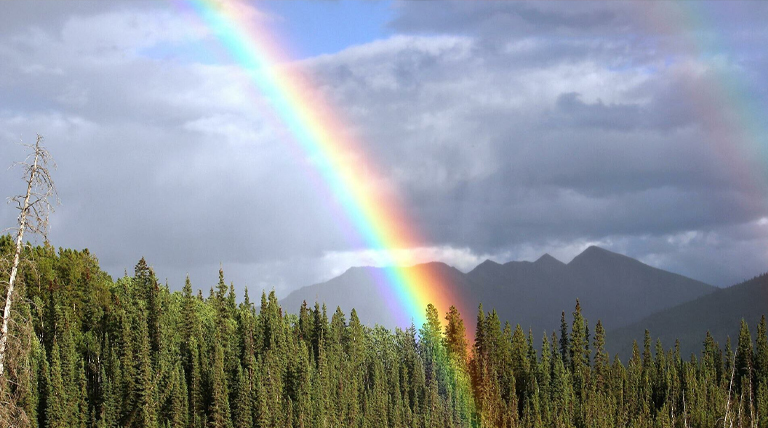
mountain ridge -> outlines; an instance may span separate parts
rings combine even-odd
[[[607,329],[614,329],[624,327],[660,311],[714,292],[717,288],[708,284],[650,266],[630,257],[591,245],[567,264],[560,261],[548,254],[544,254],[535,261],[514,261],[501,264],[487,259],[466,273],[442,262],[432,262],[409,267],[404,270],[428,269],[438,276],[444,291],[458,297],[463,308],[462,316],[469,327],[473,325],[478,305],[482,302],[486,311],[496,310],[501,320],[520,325],[525,329],[533,329],[537,335],[559,327],[559,316],[562,310],[568,314],[573,310],[576,299],[580,299],[584,316],[592,325],[600,318]],[[354,307],[361,313],[367,314],[367,319],[361,321],[370,325],[379,324],[392,328],[398,323],[381,303],[386,297],[377,288],[375,279],[384,273],[382,268],[367,267],[348,270],[343,274],[328,281],[300,288],[280,301],[286,311],[297,311],[304,299],[310,304],[315,301],[324,302],[331,308],[341,307],[347,313]],[[442,314],[449,308],[437,308]]]

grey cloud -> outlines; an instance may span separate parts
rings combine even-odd
[[[756,252],[768,244],[768,237],[754,223],[768,215],[762,185],[746,186],[717,152],[722,143],[710,132],[692,95],[714,83],[711,76],[689,72],[685,60],[695,64],[702,59],[688,54],[679,64],[665,64],[665,55],[683,52],[673,35],[653,33],[634,17],[636,4],[449,3],[416,2],[400,4],[392,28],[405,34],[291,65],[307,70],[364,153],[372,159],[428,245],[445,246],[504,258],[595,243],[720,286],[766,269]],[[55,214],[52,237],[57,245],[90,248],[113,274],[119,275],[143,256],[176,287],[189,272],[195,287],[206,291],[215,282],[219,261],[238,287],[248,285],[253,294],[272,285],[280,292],[330,278],[324,254],[361,248],[338,203],[275,117],[269,106],[233,66],[200,63],[146,53],[147,46],[179,38],[149,29],[147,39],[120,45],[117,55],[98,43],[81,46],[83,33],[64,35],[70,14],[104,24],[104,13],[124,23],[123,9],[130,15],[165,10],[156,3],[142,4],[137,13],[127,2],[103,9],[17,14],[34,25],[10,27],[0,33],[0,159],[19,159],[23,152],[11,142],[44,134],[60,166],[56,174],[63,204]],[[766,92],[764,58],[750,58],[738,63],[743,77],[758,94]],[[0,182],[2,195],[18,193],[15,172],[8,172]],[[2,224],[12,224],[15,213],[6,205],[0,208]],[[735,262],[717,261],[718,250]],[[748,40],[765,40],[759,32]]]
[[[586,53],[569,56],[565,63],[552,56],[552,44],[531,44],[524,53],[485,48],[472,38],[459,55],[445,51],[420,52],[431,57],[422,70],[440,69],[428,79],[414,80],[375,91],[370,89],[395,67],[418,67],[418,62],[401,61],[397,56],[383,53],[375,59],[343,58],[347,76],[356,75],[353,86],[348,79],[336,82],[359,122],[371,121],[364,139],[388,151],[380,155],[403,182],[405,204],[431,242],[455,246],[468,245],[479,253],[508,254],[541,242],[599,241],[609,236],[629,240],[668,236],[688,230],[717,230],[754,221],[767,213],[763,197],[754,188],[742,187],[731,166],[723,163],[715,147],[719,142],[711,135],[693,95],[712,84],[712,80],[678,72],[674,67],[644,70],[644,66],[628,61],[618,68],[608,57],[607,44],[574,43]],[[548,85],[569,84],[568,77],[592,61],[604,61],[603,74],[619,82],[626,73],[630,79],[605,94],[623,101],[604,102],[592,92],[590,101],[572,91],[537,98],[532,94],[552,92]],[[717,275],[710,269],[702,278],[724,285],[732,270]],[[370,61],[388,66],[375,70],[376,78],[362,72]],[[596,80],[590,91],[610,88],[611,82]],[[547,74],[550,69],[574,68],[560,77]],[[363,93],[376,99],[366,99],[366,109],[355,109]],[[453,56],[469,55],[465,61],[448,65]],[[319,65],[322,81],[334,81]],[[524,64],[501,60],[505,56],[522,60]],[[735,238],[730,244],[737,249],[743,242]],[[580,86],[580,75],[572,80],[573,88]],[[628,45],[619,44],[609,49],[626,50]],[[529,61],[540,54],[548,61]],[[764,270],[754,259],[750,266]],[[529,76],[520,78],[521,69]]]
[[[645,112],[638,105],[622,104],[616,104],[606,105],[601,101],[589,104],[582,101],[579,93],[571,92],[559,96],[556,103],[556,111],[551,123],[555,126],[578,126],[617,130],[630,130],[645,125],[643,116]]]
[[[669,131],[691,125],[695,120],[695,108],[686,99],[686,94],[679,93],[672,87],[671,91],[654,94],[657,98],[644,105],[639,103],[616,103],[606,104],[601,99],[591,103],[583,101],[581,95],[576,92],[565,93],[560,95],[555,104],[555,108],[546,124],[553,127],[592,128],[626,132],[640,129],[649,130]]]
[[[403,2],[398,5],[399,14],[390,24],[394,30],[408,32],[423,32],[481,34],[507,37],[511,34],[521,34],[532,29],[543,31],[597,28],[617,25],[617,16],[610,8],[603,5],[566,2],[535,5],[531,3],[511,2],[477,2],[473,5],[462,2],[445,2],[438,4],[423,2]]]
[[[671,35],[688,30],[692,16],[704,17],[713,14],[718,19],[717,26],[711,30],[726,32],[729,37],[751,38],[745,32],[737,31],[747,27],[764,30],[761,23],[768,14],[768,7],[761,2],[735,0],[727,3],[706,2],[705,9],[689,5],[677,5],[672,2],[657,2],[653,4],[638,2],[612,2],[590,1],[507,2],[481,1],[470,4],[461,1],[435,2],[413,2],[403,1],[396,3],[397,15],[390,24],[395,31],[409,33],[423,33],[491,35],[499,37],[517,37],[524,33],[530,34],[593,35],[620,35],[629,38],[650,40],[654,37]]]
[[[62,17],[58,30],[51,25],[32,43],[36,49],[25,49],[11,43],[2,43],[0,74],[10,77],[0,85],[4,105],[0,109],[0,158],[10,161],[22,158],[24,152],[13,143],[23,138],[26,143],[34,140],[34,133],[42,133],[60,167],[54,174],[63,203],[54,214],[51,237],[56,244],[78,248],[89,247],[113,274],[120,275],[144,255],[160,274],[188,270],[220,261],[240,266],[264,265],[290,257],[320,256],[324,251],[347,245],[344,237],[332,226],[335,213],[327,207],[328,192],[303,184],[317,179],[304,173],[307,168],[267,120],[269,107],[258,95],[242,91],[244,78],[235,67],[186,64],[143,57],[130,49],[143,46],[144,40],[134,40],[136,46],[126,45],[127,56],[118,58],[68,42],[60,33],[70,18]],[[11,172],[0,183],[3,195],[17,194],[20,183]],[[15,212],[5,205],[0,210],[3,224],[13,224]],[[102,11],[82,11],[81,19],[100,19]],[[5,37],[6,41],[28,34],[27,26]],[[263,271],[238,267],[238,275]],[[40,64],[32,70],[24,70],[28,64]],[[247,282],[245,277],[235,276],[239,284]],[[215,267],[206,277],[215,278]]]

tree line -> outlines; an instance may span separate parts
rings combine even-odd
[[[677,345],[666,349],[647,332],[626,363],[607,354],[605,328],[599,320],[593,327],[582,317],[579,301],[569,316],[562,312],[560,330],[535,338],[532,332],[501,322],[495,311],[478,310],[474,342],[468,343],[462,315],[453,307],[442,313],[429,304],[425,324],[402,330],[363,326],[356,311],[329,310],[321,303],[303,304],[296,315],[282,311],[273,291],[253,303],[247,291],[240,303],[220,270],[218,283],[205,296],[187,279],[182,291],[172,292],[167,284],[161,284],[143,258],[132,273],[114,281],[99,268],[98,260],[86,250],[55,249],[48,245],[24,247],[24,259],[34,263],[20,273],[14,305],[0,421],[6,426],[51,427],[183,427],[206,428],[279,427],[695,427],[768,427],[768,344],[764,317],[753,336],[744,322],[734,347],[729,340],[722,347],[707,333],[699,355],[682,356]],[[0,238],[0,256],[13,254],[14,242],[8,235]]]

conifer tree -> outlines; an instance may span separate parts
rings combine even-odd
[[[554,375],[552,379],[552,398],[551,398],[553,413],[553,426],[560,427],[568,427],[572,426],[573,416],[573,396],[572,383],[569,377],[568,371],[563,363],[561,358],[555,358],[555,366]]]
[[[232,422],[229,410],[228,391],[224,369],[224,349],[217,340],[213,347],[213,364],[210,391],[211,397],[208,415],[208,428],[231,428]]]
[[[542,416],[542,423],[546,426],[551,426],[551,407],[550,403],[551,397],[551,382],[552,362],[553,358],[552,351],[546,332],[542,335],[541,355],[536,374],[536,378],[538,387],[539,405]]]
[[[237,377],[238,382],[237,387],[237,400],[233,403],[235,407],[234,415],[234,428],[248,428],[252,427],[253,423],[252,417],[253,413],[253,409],[251,383],[250,374],[239,366]]]
[[[299,327],[300,339],[308,341],[311,341],[314,328],[313,324],[313,320],[312,311],[308,308],[306,300],[302,302],[301,307],[299,311]]]
[[[166,424],[171,428],[180,428],[188,426],[188,392],[186,386],[184,371],[180,362],[177,362],[171,373],[170,391],[167,391],[168,397],[166,406],[167,410],[166,415],[168,416]]]
[[[515,382],[515,389],[517,396],[518,403],[522,404],[525,402],[528,391],[530,380],[530,365],[528,357],[528,344],[524,334],[520,325],[518,323],[510,339],[511,345],[510,366]],[[519,409],[514,410],[519,412]]]
[[[109,427],[118,426],[121,406],[118,386],[116,380],[120,379],[120,374],[119,361],[108,346],[109,357],[107,364],[102,366],[100,375],[103,380],[101,410],[99,416],[99,427]]]
[[[609,357],[605,349],[605,331],[600,320],[598,320],[595,329],[594,341],[593,346],[595,354],[593,361],[596,380],[595,380],[598,390],[601,390],[607,386],[608,376]]]
[[[735,356],[736,372],[734,381],[737,394],[742,392],[742,387],[751,387],[752,383],[752,360],[753,356],[752,341],[751,335],[747,323],[742,319],[741,321],[737,347],[737,352]]]
[[[189,420],[192,427],[199,428],[203,428],[204,412],[205,412],[203,400],[203,377],[200,360],[200,350],[197,337],[192,337],[189,341],[189,368],[188,385],[187,389],[189,398]]]
[[[146,302],[147,308],[147,324],[150,347],[150,356],[154,368],[157,368],[158,364],[157,358],[159,357],[161,346],[160,319],[162,310],[159,299],[159,295],[160,289],[153,270],[148,265],[143,257],[142,257],[135,267],[134,284],[140,294],[139,296]]]
[[[764,381],[768,382],[768,335],[766,331],[766,317],[763,315],[757,329],[756,340],[754,354],[754,363],[755,377],[758,382]],[[766,414],[766,418],[768,418],[768,414]]]
[[[446,321],[444,339],[444,345],[449,356],[459,363],[459,368],[464,369],[467,363],[468,356],[467,354],[468,346],[466,338],[466,332],[464,322],[458,310],[455,306],[451,306],[445,317]]]
[[[439,318],[438,312],[434,305],[428,304],[426,311],[426,320],[420,331],[420,349],[427,371],[427,375],[428,379],[434,379],[437,374],[435,372],[443,357],[443,349],[442,327]]]
[[[49,376],[47,383],[48,387],[46,403],[47,407],[45,412],[47,427],[52,428],[69,428],[72,422],[69,416],[70,409],[67,404],[67,397],[63,379],[60,355],[60,350],[58,342],[54,341],[51,356]]]
[[[714,374],[714,377],[717,383],[720,383],[721,377],[722,365],[720,355],[720,351],[717,344],[708,330],[703,344],[702,357],[702,363],[707,371]]]
[[[485,315],[482,303],[480,303],[478,308],[478,312],[476,320],[476,327],[474,348],[475,352],[475,356],[477,357],[485,352]]]
[[[577,299],[575,308],[573,314],[572,329],[571,329],[569,354],[571,365],[571,371],[575,374],[583,369],[588,363],[588,359],[586,347],[586,340],[585,323],[581,313],[580,301]]]
[[[571,348],[569,342],[568,328],[565,317],[565,313],[564,310],[561,314],[560,339],[560,348],[559,346],[562,361],[565,366],[570,366],[570,354]]]
[[[142,319],[138,319],[136,323],[138,325],[137,338],[137,343],[135,369],[137,381],[134,385],[136,389],[135,393],[137,409],[135,409],[137,416],[134,426],[139,427],[153,427],[157,426],[157,392],[155,388],[156,382],[151,360],[150,341],[146,322]]]
[[[138,403],[136,395],[137,388],[136,387],[137,378],[135,365],[136,361],[134,357],[134,344],[132,324],[129,316],[125,310],[120,310],[120,337],[119,344],[120,350],[119,363],[120,371],[117,379],[119,395],[122,399],[122,404],[120,414],[121,426],[131,426]]]

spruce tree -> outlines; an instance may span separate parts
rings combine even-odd
[[[134,286],[137,287],[138,296],[146,302],[147,312],[146,316],[147,320],[147,325],[150,347],[150,357],[153,368],[157,369],[161,346],[160,320],[162,313],[162,309],[160,301],[160,289],[154,271],[148,265],[145,259],[142,257],[135,267]]]
[[[752,360],[753,356],[752,341],[751,335],[746,321],[743,318],[741,321],[737,347],[737,352],[735,356],[736,371],[734,380],[737,394],[741,392],[743,387],[751,387],[752,383]]]
[[[237,382],[237,400],[233,403],[235,407],[234,416],[234,428],[249,428],[253,426],[252,413],[253,415],[253,396],[251,388],[251,383],[250,374],[242,369],[242,367],[238,366]]]
[[[208,428],[231,428],[232,424],[230,413],[228,397],[228,389],[224,369],[224,349],[217,340],[213,347],[213,365],[211,373],[210,400],[208,415]]]
[[[525,401],[528,394],[528,390],[530,381],[531,364],[528,355],[528,343],[520,325],[518,323],[515,329],[511,336],[511,345],[510,366],[515,382],[515,389],[517,396],[518,403],[522,405]],[[515,409],[516,412],[521,409]]]
[[[135,321],[138,327],[137,336],[137,342],[135,367],[135,371],[137,378],[134,384],[137,409],[135,408],[137,417],[134,419],[134,426],[139,427],[153,427],[157,426],[157,400],[156,381],[151,359],[151,349],[149,336],[146,322],[142,318]]]
[[[568,328],[565,317],[565,313],[563,310],[561,314],[560,335],[560,348],[559,346],[562,361],[565,366],[570,366],[570,349],[569,341]]]
[[[60,350],[58,342],[54,341],[51,356],[49,375],[47,383],[48,387],[45,413],[46,417],[46,423],[48,428],[69,428],[72,423],[70,416],[70,411],[63,378],[60,356]]]
[[[168,397],[166,406],[167,410],[167,425],[171,428],[180,428],[188,426],[188,391],[186,386],[184,370],[180,362],[177,362],[174,367],[171,373],[170,391],[167,391]]]
[[[571,370],[574,375],[585,367],[588,363],[586,352],[586,340],[585,323],[581,313],[581,308],[579,300],[577,299],[575,308],[573,314],[572,329],[571,329],[569,354],[571,366]]]
[[[445,317],[446,323],[444,337],[444,345],[449,356],[458,363],[460,369],[465,369],[468,357],[468,344],[466,338],[466,332],[464,322],[458,310],[455,306],[451,306]]]
[[[595,355],[593,360],[593,364],[596,378],[595,381],[598,390],[602,390],[607,386],[609,363],[609,357],[605,349],[605,331],[600,320],[599,319],[596,325],[593,346]]]
[[[757,329],[756,342],[754,352],[754,363],[755,377],[758,382],[763,381],[768,382],[768,335],[766,329],[766,317],[763,315]],[[768,414],[766,414],[766,418],[768,418]]]
[[[551,426],[551,380],[552,362],[553,358],[552,351],[546,332],[542,335],[541,355],[536,372],[536,377],[538,389],[540,411],[542,415],[542,423],[547,426]]]
[[[585,426],[584,415],[582,404],[585,398],[589,365],[589,356],[587,346],[587,339],[585,321],[581,313],[581,308],[579,300],[577,299],[575,308],[572,314],[573,318],[570,339],[570,349],[569,353],[570,359],[570,368],[573,385],[573,392],[574,396],[572,420],[578,426]]]

